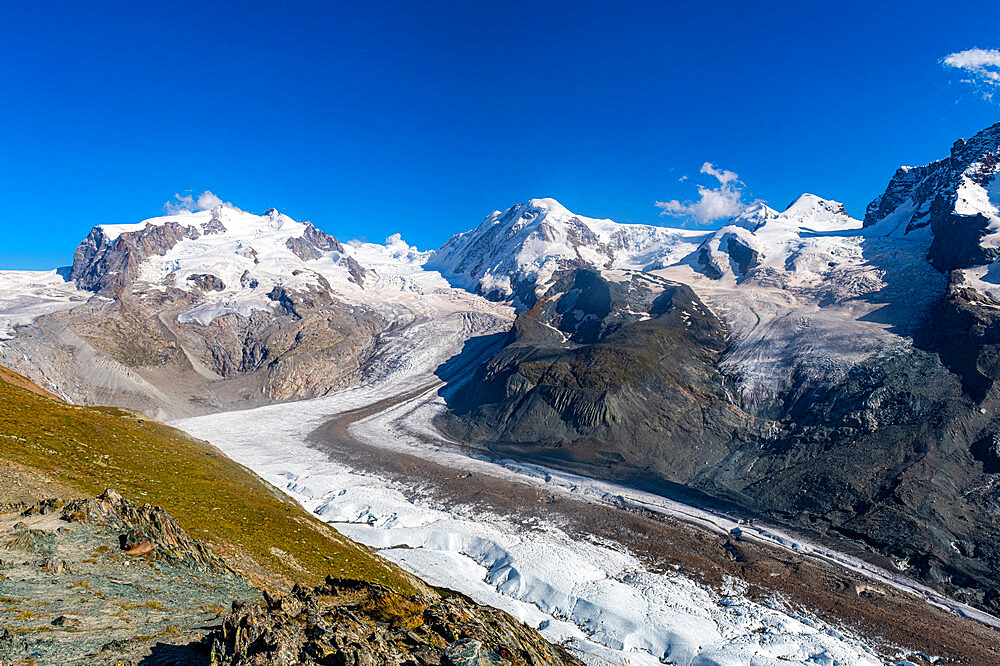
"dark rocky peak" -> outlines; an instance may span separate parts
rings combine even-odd
[[[729,225],[717,231],[704,240],[698,247],[685,261],[697,270],[708,277],[719,280],[729,273],[739,278],[744,277],[753,269],[760,265],[764,254],[752,232],[741,226]]]
[[[137,277],[142,261],[150,256],[165,254],[183,239],[195,239],[201,236],[201,232],[193,226],[183,226],[172,219],[157,225],[148,223],[140,230],[122,232],[112,240],[101,226],[94,228],[76,250],[70,276],[70,280],[75,280],[80,288],[98,292],[127,286]]]
[[[297,319],[303,319],[310,312],[329,308],[333,303],[333,299],[330,293],[329,284],[325,279],[321,279],[321,285],[295,291],[282,286],[276,286],[267,294],[268,298],[275,302],[285,313]]]
[[[301,259],[305,261],[316,259],[329,252],[345,253],[344,247],[336,238],[317,229],[310,222],[304,222],[305,230],[302,236],[287,239],[286,244],[289,249]]]
[[[968,140],[960,139],[954,143],[948,156],[924,166],[914,167],[905,166],[898,169],[882,194],[868,205],[863,226],[868,227],[890,220],[884,233],[908,234],[918,229],[930,227],[932,223],[932,206],[937,199],[942,198],[947,206],[938,205],[936,211],[942,214],[953,213],[960,196],[959,189],[968,184],[985,188],[994,181],[1000,168],[1000,122],[979,132]],[[988,211],[961,210],[964,215]],[[966,201],[966,208],[976,204]]]
[[[202,224],[202,231],[205,235],[220,234],[226,233],[227,229],[221,220],[223,207],[220,205],[213,209],[212,210],[212,218],[207,222]]]
[[[311,223],[305,222],[305,230],[302,236],[287,239],[286,246],[297,256],[304,261],[317,260],[325,254],[334,253],[341,255],[337,258],[347,267],[351,280],[362,286],[367,272],[354,258],[347,254],[343,245],[334,237],[318,229]]]
[[[935,268],[942,272],[990,264],[998,257],[997,247],[984,247],[981,242],[984,237],[990,233],[989,228],[990,219],[980,213],[973,215],[962,215],[954,212],[953,205],[949,203],[941,195],[932,202],[929,218],[933,237],[928,253],[928,259]]]

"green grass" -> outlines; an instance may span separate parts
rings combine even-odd
[[[115,408],[88,408],[69,405],[43,396],[23,386],[23,378],[4,369],[0,374],[0,458],[31,467],[86,496],[94,496],[111,487],[135,502],[157,505],[168,511],[191,536],[204,542],[227,563],[257,585],[274,590],[284,588],[293,582],[314,586],[330,575],[380,583],[405,594],[417,593],[420,584],[396,566],[346,538],[304,511],[300,506],[209,445],[186,436],[182,432]]]

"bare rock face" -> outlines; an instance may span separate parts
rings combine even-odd
[[[297,256],[306,261],[319,258],[330,251],[343,254],[353,280],[360,285],[364,283],[365,269],[358,264],[356,260],[346,254],[343,246],[336,238],[317,229],[310,223],[306,223],[306,229],[302,236],[289,238],[286,242],[287,247]]]
[[[942,272],[974,267],[992,263],[999,255],[996,247],[984,247],[981,241],[989,232],[988,227],[990,220],[982,214],[964,215],[955,213],[943,197],[938,197],[931,206],[929,221],[933,234],[933,239],[928,252],[928,259],[935,268]]]
[[[224,291],[226,287],[225,283],[216,275],[204,274],[196,274],[192,275],[187,278],[194,286],[204,292],[211,291]]]
[[[144,230],[121,233],[115,240],[110,240],[102,228],[96,226],[76,251],[70,277],[77,282],[80,288],[95,291],[104,291],[127,286],[137,277],[142,261],[151,255],[163,255],[181,240],[187,238],[198,238],[202,233],[193,226],[183,227],[176,222],[170,221],[161,225],[147,224]]]
[[[370,666],[413,664],[430,666],[576,666],[582,663],[561,647],[547,642],[535,631],[501,611],[477,605],[456,593],[437,600],[405,597],[379,585],[329,577],[325,584],[310,590],[298,586],[288,596],[276,599],[268,597],[265,604],[236,603],[221,625],[210,637],[212,663],[221,666],[315,664],[350,664]]]
[[[965,182],[981,187],[987,187],[996,178],[1000,167],[1000,122],[979,132],[970,139],[960,139],[954,143],[948,157],[920,167],[899,167],[883,193],[868,205],[864,221],[865,227],[870,227],[894,215],[899,215],[900,232],[907,234],[932,224],[932,206],[939,198],[948,212],[952,212],[960,196],[959,191]]]
[[[385,325],[382,318],[368,309],[343,304],[320,286],[310,290],[277,289],[271,293],[273,308],[217,315],[207,325],[197,322],[180,323],[178,316],[193,306],[198,293],[175,288],[158,291],[120,291],[117,299],[94,299],[80,307],[43,318],[8,344],[34,362],[21,370],[48,385],[53,384],[70,400],[84,404],[111,404],[137,410],[160,419],[231,409],[247,408],[275,402],[314,397],[352,385],[360,379],[362,365],[374,349],[376,337]]]

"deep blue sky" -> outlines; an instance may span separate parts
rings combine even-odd
[[[1000,3],[883,2],[879,3],[541,3],[519,10],[510,3],[302,3],[273,3],[5,3],[1,31],[0,190],[3,204],[0,268],[47,268],[70,263],[73,249],[95,223],[138,221],[158,214],[175,192],[211,190],[247,211],[274,207],[341,237],[380,240],[394,231],[423,248],[437,247],[452,233],[475,226],[487,213],[533,197],[552,196],[577,213],[626,221],[677,224],[659,216],[654,200],[693,198],[703,161],[737,172],[751,194],[781,208],[804,190],[843,201],[858,216],[900,163],[923,163],[947,154],[952,141],[1000,120],[1000,104],[981,99],[938,61],[955,50],[1000,47]]]

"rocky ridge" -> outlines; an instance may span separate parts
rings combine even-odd
[[[212,663],[222,666],[258,665],[328,664],[441,666],[576,666],[583,663],[503,612],[478,605],[461,595],[445,593],[437,600],[408,598],[381,586],[329,577],[324,584],[311,589],[296,587],[289,595],[277,598],[267,597],[265,604],[235,603],[219,629],[209,636]]]

